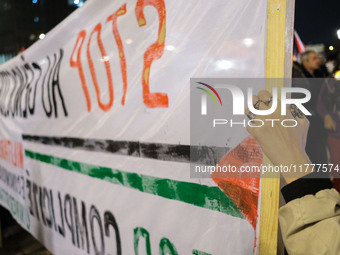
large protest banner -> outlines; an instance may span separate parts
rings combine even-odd
[[[141,0],[133,1],[89,0],[84,5],[27,50],[0,67],[0,204],[9,210],[18,222],[42,242],[54,254],[251,254],[258,252],[257,242],[259,222],[259,182],[248,190],[254,199],[247,206],[223,190],[211,179],[191,178],[189,170],[190,145],[189,124],[189,86],[191,77],[261,78],[265,76],[267,1],[202,0],[196,1]],[[229,141],[231,149],[238,146],[247,135],[245,130]]]

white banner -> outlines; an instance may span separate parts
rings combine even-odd
[[[36,237],[55,255],[102,254],[195,254],[199,255],[238,254],[252,254],[257,252],[256,241],[259,183],[250,189],[255,198],[250,202],[241,195],[232,197],[211,179],[190,179],[189,164],[190,137],[189,132],[189,86],[191,77],[235,77],[250,78],[265,77],[266,0],[201,0],[179,1],[157,0],[89,0],[48,34],[24,52],[0,67],[0,203],[9,210],[19,223]],[[243,130],[239,136],[231,138],[229,146],[236,147],[247,135]],[[241,193],[245,187],[236,182]]]

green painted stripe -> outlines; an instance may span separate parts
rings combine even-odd
[[[210,95],[210,96],[213,100],[216,106],[217,104],[217,103],[213,95],[207,90],[203,88],[197,87],[195,87],[204,91],[208,94]]]
[[[193,250],[192,253],[194,255],[210,255],[212,254],[208,253],[196,250]]]
[[[218,187],[209,186],[193,183],[160,178],[112,169],[111,168],[98,166],[56,157],[25,150],[25,155],[30,158],[68,170],[76,172],[96,178],[107,181],[114,184],[138,190],[142,192],[186,203],[211,210],[221,212],[236,217],[244,219],[244,217],[240,211],[230,198],[225,195]]]

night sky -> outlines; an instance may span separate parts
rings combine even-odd
[[[336,32],[340,27],[340,0],[296,0],[295,15],[295,29],[300,36],[302,41],[306,44],[326,43],[327,44],[339,44],[340,41],[337,37]]]

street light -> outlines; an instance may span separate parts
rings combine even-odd
[[[340,29],[338,29],[337,32],[338,39],[340,40]]]
[[[335,76],[334,76],[336,80],[340,80],[340,71],[336,71],[338,72],[335,72]]]

